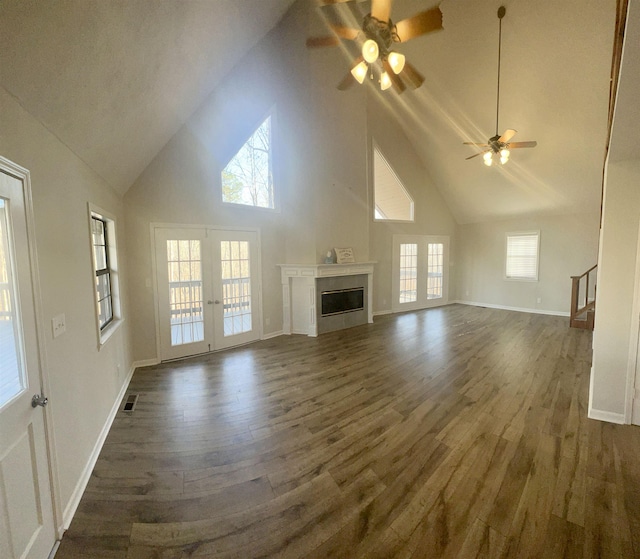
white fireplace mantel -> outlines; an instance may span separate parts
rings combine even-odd
[[[367,275],[367,308],[368,322],[373,323],[373,273],[375,262],[359,262],[344,264],[280,264],[283,294],[283,333],[288,334],[294,333],[305,334],[315,337],[318,333],[316,309],[316,278],[361,275]]]

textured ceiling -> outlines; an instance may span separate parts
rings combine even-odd
[[[381,93],[398,118],[459,223],[535,214],[595,213],[599,212],[616,0],[442,0],[444,30],[408,41],[398,47],[427,78],[422,87],[399,96],[391,91]],[[117,190],[124,193],[150,161],[233,66],[276,23],[293,2],[285,0],[0,0],[0,82],[21,104]],[[483,142],[495,133],[498,27],[497,8],[505,4],[499,132],[511,127],[519,131],[514,141],[537,140],[537,148],[514,150],[508,165],[485,168],[480,157],[465,161],[475,148],[462,145],[463,141]],[[395,0],[391,19],[398,21],[437,3],[429,0]],[[342,49],[334,49],[335,62],[349,68]],[[345,10],[339,6],[327,6],[323,10]],[[308,56],[328,56],[314,51]]]
[[[389,98],[390,104],[402,122],[459,223],[464,223],[536,214],[597,213],[599,209],[606,136],[609,85],[615,18],[615,0],[513,0],[509,1],[445,0],[441,3],[444,30],[412,40],[402,47],[405,54],[427,77],[423,86],[415,92]],[[480,156],[466,162],[474,147],[462,145],[463,141],[484,142],[496,133],[496,106],[498,27],[497,9],[501,4],[507,8],[502,27],[502,50],[499,133],[510,127],[518,131],[513,141],[537,140],[537,148],[513,150],[508,165],[485,167]],[[424,7],[424,2],[407,0],[395,2],[393,17],[399,20]]]
[[[0,82],[23,106],[119,192],[124,193],[158,152],[234,65],[279,21],[294,0],[0,0]]]

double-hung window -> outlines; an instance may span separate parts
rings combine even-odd
[[[532,232],[523,232],[507,233],[506,238],[505,278],[511,280],[534,281],[538,281],[539,249],[539,231]]]
[[[91,216],[92,228],[92,237],[96,283],[99,327],[102,331],[113,319],[112,288],[111,273],[109,259],[108,230],[108,222],[95,214]]]
[[[101,210],[90,205],[89,211],[93,268],[96,315],[96,322],[99,335],[99,342],[101,346],[115,329],[120,321],[120,311],[115,223],[114,219]]]

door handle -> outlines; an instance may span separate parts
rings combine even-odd
[[[38,406],[45,407],[48,403],[48,398],[42,395],[38,394],[37,394],[32,397],[32,399],[31,404],[34,409]]]
[[[220,301],[218,300],[213,301],[209,300],[208,299],[207,304],[211,305],[212,304],[220,304]]]

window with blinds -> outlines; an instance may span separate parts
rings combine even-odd
[[[374,143],[373,151],[374,208],[374,219],[379,220],[414,221],[414,203],[404,186],[378,147]]]
[[[506,240],[506,261],[505,274],[507,279],[517,280],[534,281],[538,281],[539,239],[539,232],[523,232],[521,233],[507,233]]]

